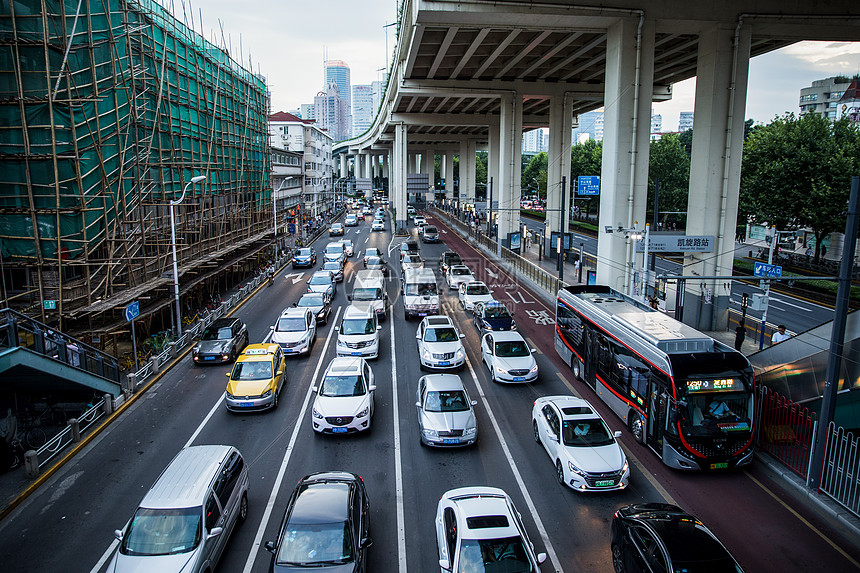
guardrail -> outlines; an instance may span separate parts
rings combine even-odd
[[[28,469],[28,473],[33,474],[33,466],[37,466],[39,470],[43,468],[69,445],[80,441],[83,434],[99,420],[113,412],[113,402],[110,394],[106,394],[103,398],[83,411],[77,418],[71,419],[63,430],[48,441],[35,452],[35,458],[30,451],[25,462]]]
[[[860,439],[841,427],[836,427],[832,421],[828,427],[828,432],[820,491],[829,496],[856,516],[860,517]]]
[[[795,473],[805,478],[807,475],[816,425],[816,415],[803,405],[795,403],[763,385],[760,394],[760,405],[759,426],[757,434],[758,446],[778,460]]]

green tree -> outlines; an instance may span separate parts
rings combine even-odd
[[[658,180],[660,185],[658,210],[663,213],[670,212],[686,212],[689,185],[690,163],[690,158],[682,145],[680,134],[667,134],[650,144],[649,158],[648,209],[652,208],[654,203],[654,194]],[[665,222],[668,216],[664,216],[660,219]],[[648,222],[653,220],[649,215]]]
[[[798,117],[789,113],[764,126],[757,127],[745,141],[741,181],[741,212],[749,213],[751,221],[776,225],[780,230],[804,227],[811,228],[816,240],[815,260],[819,260],[821,241],[831,232],[843,230],[851,176],[860,172],[860,129],[845,118],[832,122],[822,115],[808,114]]]
[[[521,178],[521,187],[523,196],[535,194],[542,198],[546,198],[546,191],[548,160],[546,152],[540,152],[532,157],[523,171]]]
[[[602,142],[591,139],[589,139],[582,143],[578,143],[572,147],[571,154],[571,168],[568,189],[574,189],[576,178],[581,175],[597,176],[601,176],[602,160]],[[583,198],[578,199],[577,205],[589,218],[591,211],[596,211],[599,205],[599,197],[588,197],[587,199]]]
[[[476,185],[486,185],[487,181],[488,163],[488,152],[484,151],[478,151],[476,154],[476,175],[475,179]]]

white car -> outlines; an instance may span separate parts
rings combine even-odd
[[[356,215],[351,213],[351,214],[346,215],[344,222],[345,227],[346,226],[357,226],[358,222],[357,216]]]
[[[377,256],[375,257],[383,258],[383,253],[382,249],[374,247],[370,247],[365,250],[364,259],[365,264],[368,258],[372,256]]]
[[[308,280],[308,288],[307,292],[312,293],[323,293],[327,296],[329,301],[333,299],[336,292],[336,284],[334,276],[331,271],[326,270],[314,272]]]
[[[420,228],[422,224],[426,224],[426,221],[424,216],[420,215],[416,215],[413,219],[413,222],[414,226]]]
[[[384,221],[378,218],[375,218],[372,224],[371,229],[373,231],[384,231]]]
[[[324,261],[331,261],[336,260],[345,265],[347,255],[343,243],[340,241],[328,243],[324,250]]]
[[[340,242],[344,245],[345,252],[347,257],[351,257],[354,256],[354,245],[352,239],[344,239]]]
[[[407,269],[418,269],[424,267],[424,262],[419,255],[415,254],[410,254],[404,256],[401,261],[401,269],[404,274]]]
[[[539,398],[533,403],[532,422],[535,441],[542,445],[555,465],[558,482],[578,491],[611,491],[625,489],[629,483],[630,469],[626,456],[617,440],[621,435],[620,431],[612,433],[602,418],[587,401],[571,396],[549,396]]]
[[[299,308],[295,307],[285,309],[271,328],[272,332],[272,342],[278,344],[285,355],[309,354],[317,337],[316,319],[313,312],[307,308]]]
[[[430,374],[419,379],[415,405],[418,411],[419,432],[420,444],[438,447],[452,447],[473,445],[477,439],[477,425],[474,408],[477,402],[470,399],[459,376],[452,374]]]
[[[452,265],[445,274],[445,278],[448,285],[449,289],[458,289],[460,284],[464,283],[468,283],[476,280],[469,268],[464,265]]]
[[[361,357],[339,357],[333,359],[325,371],[321,383],[313,388],[316,395],[312,411],[313,431],[318,434],[341,434],[354,433],[370,429],[374,406],[374,392],[376,388],[373,374],[367,362]]]
[[[461,340],[465,335],[459,333],[450,317],[440,315],[425,317],[420,323],[416,333],[416,337],[421,369],[460,369],[465,363],[465,351]]]
[[[532,383],[538,379],[538,366],[532,354],[534,350],[529,348],[522,336],[516,331],[508,331],[498,332],[494,331],[483,335],[481,344],[482,360],[490,372],[491,378],[494,382],[519,383]]]
[[[476,304],[485,303],[494,300],[492,292],[485,283],[478,281],[472,281],[468,283],[461,283],[458,290],[458,296],[461,308],[468,311],[473,311]]]
[[[438,503],[435,524],[439,565],[442,573],[474,571],[487,572],[491,571],[525,573],[536,573],[548,556],[544,553],[535,554],[534,547],[524,528],[521,516],[510,497],[501,489],[483,486],[459,488],[447,491],[441,497]]]
[[[335,328],[338,333],[336,349],[337,356],[359,356],[369,358],[377,358],[379,353],[379,330],[381,330],[375,311],[367,305],[349,305],[344,312],[341,324]]]

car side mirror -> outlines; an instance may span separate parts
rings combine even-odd
[[[478,402],[477,400],[471,400],[471,405],[473,406],[477,406]]]
[[[459,333],[459,338],[461,339],[465,338],[466,335],[462,333],[460,335]]]
[[[369,387],[369,391],[372,392],[376,390],[376,386],[374,385],[370,385]]]
[[[440,568],[446,570],[450,570],[450,565],[448,559],[440,558],[439,560],[439,564]]]
[[[230,375],[230,372],[228,372],[225,374],[229,379]]]
[[[420,334],[416,334],[415,338],[418,340],[422,339],[421,338]]]
[[[377,331],[381,331],[382,330],[382,326],[381,325],[377,325],[376,329]]]
[[[123,537],[123,533],[122,530],[118,529],[114,531],[114,536],[117,540],[122,541]]]
[[[622,435],[622,432],[620,431],[615,431],[614,434],[613,434],[616,439],[620,439]]]
[[[276,376],[282,376],[284,374],[284,370],[278,370],[276,374]]]
[[[212,528],[207,536],[207,540],[212,539],[221,535],[223,531],[223,527],[216,527]]]
[[[269,329],[272,331],[276,330],[275,329],[275,327],[273,326],[269,326]]]
[[[264,546],[266,550],[274,554],[275,552],[275,547],[274,542],[270,541],[267,541]]]
[[[319,391],[319,387],[317,386],[315,386],[311,389],[313,393],[317,393]]]
[[[545,562],[547,558],[547,554],[545,553],[538,553],[537,558],[538,564],[541,564]]]
[[[533,348],[529,351],[532,353],[536,353],[537,351],[537,349],[535,348]]]
[[[370,547],[373,543],[372,539],[369,537],[367,537],[362,539],[360,543],[360,547],[364,549]]]
[[[339,326],[335,326],[334,328],[335,332],[339,332],[340,329]]]
[[[347,300],[351,302],[352,300],[352,299],[351,295],[347,295]]]
[[[415,402],[415,406],[420,409],[421,407],[421,403],[419,402]]]

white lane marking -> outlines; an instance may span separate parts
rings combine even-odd
[[[800,306],[789,302],[784,299],[775,297],[771,297],[771,302],[776,301],[780,303],[786,305],[808,312],[812,312],[812,309]]]
[[[294,285],[301,281],[305,273],[303,272],[298,272],[294,273],[286,274],[284,278],[288,279],[292,279],[292,282]]]
[[[499,275],[492,271],[488,268],[485,268],[485,271],[488,275],[494,279],[498,279],[498,277]]]
[[[283,478],[296,442],[298,433],[302,425],[310,399],[314,385],[326,354],[330,342],[335,329],[330,330],[309,386],[300,412],[276,478],[262,518],[256,534],[244,568],[242,573],[250,573],[258,554],[264,533],[274,507],[275,501],[280,489]],[[335,318],[335,323],[337,323],[341,309],[338,307]]]
[[[393,309],[390,309],[388,319],[390,323],[390,331],[392,366],[391,365],[392,381],[394,428],[395,476],[396,512],[397,517],[399,573],[407,573],[407,568],[405,537],[405,523],[402,469],[400,435],[400,423],[398,393],[396,365],[396,346],[395,342]]]
[[[119,545],[119,541],[115,538],[106,551],[92,569],[90,573],[97,573],[116,549]],[[121,530],[125,530],[128,523],[127,521]]]
[[[518,469],[502,433],[501,429],[472,365],[470,359],[466,355],[466,364],[477,388],[485,409],[491,422],[519,488],[525,500],[546,549],[548,555],[557,572],[564,572],[561,564],[548,536],[547,531],[539,515],[522,477]]]

